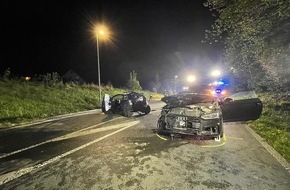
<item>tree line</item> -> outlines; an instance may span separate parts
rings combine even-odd
[[[206,31],[206,40],[212,42],[223,43],[225,48],[224,54],[227,65],[231,70],[235,79],[235,84],[238,89],[252,89],[260,91],[290,91],[290,1],[282,0],[208,0],[203,4],[211,10],[216,19],[211,29]]]

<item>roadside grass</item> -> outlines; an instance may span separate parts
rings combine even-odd
[[[262,101],[264,106],[262,115],[259,119],[255,121],[250,123],[250,127],[256,131],[259,135],[277,151],[290,163],[290,128],[289,103],[289,99],[282,96],[275,96],[271,94],[260,94],[260,98]]]
[[[63,84],[61,83],[57,84],[53,87],[47,87],[41,82],[37,82],[14,80],[10,80],[2,81],[0,79],[0,127],[7,127],[30,121],[36,119],[46,118],[58,115],[81,111],[90,110],[95,109],[99,107],[99,89],[97,85],[91,84],[84,85],[68,84]],[[105,93],[113,95],[129,91],[126,89],[113,88],[112,86],[102,86],[102,97]],[[150,95],[153,95],[153,99],[157,99],[161,96],[148,91],[141,91],[148,99]]]

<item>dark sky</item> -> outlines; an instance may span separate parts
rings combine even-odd
[[[129,77],[129,72],[135,70],[143,88],[148,87],[149,82],[153,80],[158,72],[162,80],[174,77],[174,75],[183,76],[189,71],[204,68],[209,69],[209,64],[217,64],[220,60],[221,48],[200,42],[204,39],[204,31],[210,27],[214,20],[209,10],[203,6],[204,0],[178,0],[173,1],[143,0],[128,1],[124,0],[115,1],[105,0],[89,0],[69,1],[41,0],[33,1],[12,0],[5,2],[1,2],[1,54],[0,61],[2,74],[7,67],[11,69],[12,74],[19,76],[41,74],[56,72],[63,74],[71,68],[88,82],[97,82],[97,67],[96,42],[90,31],[93,23],[104,22],[109,28],[112,33],[113,43],[100,42],[101,82],[105,83],[110,80],[114,86],[124,86]]]

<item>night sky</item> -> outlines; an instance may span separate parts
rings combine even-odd
[[[150,81],[153,81],[158,72],[161,80],[167,80],[177,75],[181,78],[189,71],[204,77],[203,71],[221,62],[222,45],[212,45],[200,42],[204,39],[205,30],[209,29],[215,18],[209,10],[203,6],[204,0],[179,0],[173,1],[141,0],[129,1],[125,0],[113,1],[107,0],[99,1],[95,0],[63,1],[46,0],[30,1],[11,0],[1,3],[1,54],[0,61],[2,74],[5,69],[9,67],[13,75],[20,76],[43,74],[50,72],[57,72],[61,75],[71,69],[77,73],[88,82],[97,82],[97,66],[96,41],[91,32],[93,24],[100,23],[105,23],[112,33],[112,43],[100,41],[101,82],[105,84],[109,81],[115,86],[124,86],[129,77],[129,72],[135,70],[143,88],[148,88]]]

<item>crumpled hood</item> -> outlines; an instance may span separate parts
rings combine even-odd
[[[207,103],[212,102],[212,97],[209,96],[204,94],[190,93],[183,93],[185,94],[180,94],[169,96],[164,97],[160,100],[162,101],[168,105],[189,105],[198,103],[202,103],[207,102]]]
[[[212,105],[214,104],[206,103],[200,103],[198,104],[193,105],[186,107],[174,107],[170,108],[168,114],[173,115],[179,115],[191,117],[199,117],[204,114],[212,113],[215,109],[216,108]]]

